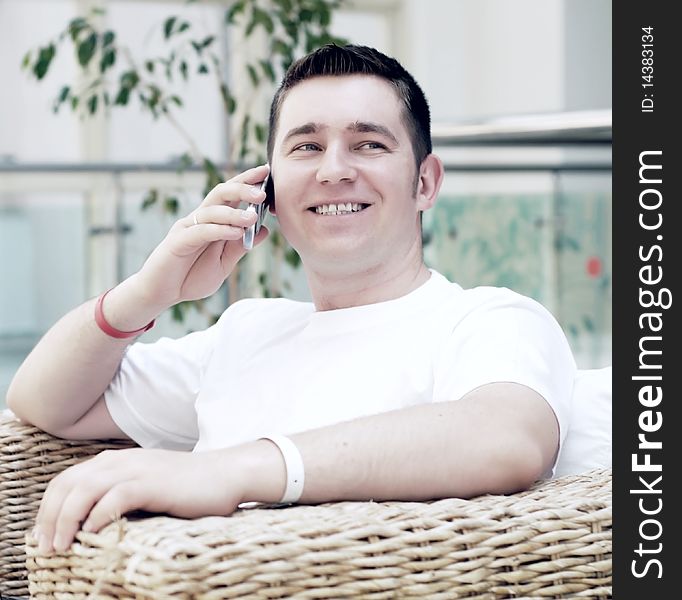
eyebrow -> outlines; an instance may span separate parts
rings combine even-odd
[[[374,122],[356,121],[347,126],[345,130],[355,133],[376,133],[390,139],[395,145],[399,145],[398,138],[385,126]],[[304,135],[317,133],[329,127],[320,123],[310,122],[290,130],[285,136],[283,141],[286,142],[291,138],[300,135]]]

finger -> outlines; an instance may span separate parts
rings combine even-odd
[[[243,244],[226,244],[222,251],[221,262],[226,270],[235,264],[248,252],[244,249]],[[266,238],[270,231],[264,226],[261,226],[260,230],[254,239],[254,248],[262,242]]]
[[[261,202],[265,197],[265,193],[256,185],[262,182],[265,178],[269,170],[268,165],[263,165],[248,170],[223,183],[216,185],[207,195],[202,203],[202,206],[217,204],[226,204],[235,206],[242,202]]]
[[[263,201],[265,197],[265,192],[261,190],[258,185],[238,182],[226,182],[217,185],[211,190],[199,206],[226,205],[236,208],[240,203],[259,203]]]
[[[53,548],[53,540],[57,521],[64,499],[70,492],[79,475],[90,461],[70,467],[52,479],[43,495],[36,518],[36,526],[34,531],[39,543],[39,552],[48,554]]]
[[[255,184],[261,182],[270,171],[269,165],[267,163],[246,170],[240,173],[228,180],[230,182],[237,182]]]
[[[184,219],[184,224],[188,227],[192,227],[209,224],[232,225],[238,227],[244,227],[249,226],[254,223],[257,217],[255,211],[251,210],[245,210],[222,205],[211,205],[198,208]]]
[[[243,228],[231,225],[206,224],[195,227],[189,228],[185,230],[186,242],[194,246],[200,246],[219,241],[234,241],[242,238],[246,224]]]
[[[120,519],[124,514],[137,509],[151,509],[155,508],[147,505],[146,498],[140,491],[141,483],[133,480],[128,480],[117,484],[109,489],[99,500],[90,511],[88,516],[82,527],[83,531],[90,532],[97,532],[110,523]]]
[[[56,520],[54,537],[52,541],[52,545],[56,551],[64,551],[71,545],[77,532],[95,504],[113,485],[111,477],[107,477],[96,479],[91,477],[87,480],[82,481],[71,489],[64,499],[60,511]]]

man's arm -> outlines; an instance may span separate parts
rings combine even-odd
[[[484,493],[511,493],[528,487],[551,468],[558,449],[559,433],[554,413],[545,400],[531,389],[518,384],[498,383],[483,386],[455,401],[422,405],[371,416],[291,436],[302,456],[305,467],[305,485],[300,503],[316,503],[334,500],[423,500],[447,497],[467,498]],[[256,489],[252,494],[255,501],[263,493]]]
[[[90,300],[67,314],[50,329],[35,347],[16,372],[7,394],[7,406],[21,419],[57,436],[68,438],[88,437],[93,438],[126,438],[125,434],[115,425],[104,405],[103,393],[114,376],[130,340],[120,340],[108,336],[101,331],[94,321],[95,300]],[[118,286],[107,295],[106,314],[110,323],[123,330],[139,328],[139,322],[148,322],[157,315],[152,312],[145,312],[139,308],[145,304],[135,296],[133,277]],[[137,307],[135,316],[125,316],[125,306]]]
[[[301,452],[305,468],[305,484],[300,503],[352,500],[423,500],[450,497],[468,498],[483,493],[511,493],[528,487],[551,467],[558,449],[559,433],[553,411],[540,395],[519,384],[499,383],[482,386],[456,401],[422,405],[365,417],[290,436]],[[286,485],[286,469],[279,449],[268,440],[257,440],[226,449],[193,453],[136,449],[111,452],[66,470],[50,482],[36,519],[41,551],[67,548],[79,527],[96,532],[114,517],[138,508],[190,518],[211,515],[230,515],[241,502],[279,502]]]
[[[260,166],[246,171],[215,187],[194,212],[176,221],[164,239],[153,251],[140,270],[110,291],[102,308],[108,324],[121,331],[137,331],[168,308],[182,301],[203,298],[215,293],[245,253],[242,242],[243,229],[254,222],[256,216],[238,208],[240,202],[260,202],[266,196],[252,184],[260,182],[268,171],[268,166]],[[7,395],[7,404],[19,418],[57,436],[77,438],[108,437],[125,437],[110,417],[103,400],[103,393],[113,378],[130,341],[112,338],[100,330],[94,320],[95,301],[91,300],[72,311],[55,324],[39,342],[15,374]],[[259,243],[267,236],[267,228],[262,228],[255,243]]]

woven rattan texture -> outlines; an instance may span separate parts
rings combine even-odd
[[[54,476],[65,469],[105,449],[131,446],[129,442],[97,442],[89,441],[75,442],[58,439],[33,427],[20,424],[11,414],[6,411],[0,414],[0,596],[28,596],[28,590],[24,541],[26,532],[32,529],[40,500],[47,484]]]
[[[26,536],[31,597],[39,598],[188,598],[434,598],[611,598],[611,471],[603,470],[541,483],[528,492],[506,496],[485,496],[470,500],[451,499],[429,502],[343,502],[314,506],[244,508],[228,518],[211,517],[189,521],[167,517],[122,519],[96,534],[81,534],[68,552],[40,557],[30,536]],[[0,498],[3,510],[9,497],[15,509],[1,513],[2,553],[0,592],[8,596],[27,594],[16,565],[23,561],[23,546],[17,538],[32,527],[37,504],[47,481],[64,468],[112,444],[67,443],[28,427],[0,420]]]
[[[189,521],[165,517],[119,521],[99,534],[81,535],[69,554],[47,557],[37,556],[33,545],[28,549],[30,590],[35,598],[67,597],[72,598],[427,598],[609,597],[611,590],[611,521],[609,473],[594,473],[589,477],[562,480],[529,493],[509,497],[489,496],[470,501],[450,499],[428,503],[382,502],[344,502],[325,505],[245,509],[228,518],[213,517]]]

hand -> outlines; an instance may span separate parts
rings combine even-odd
[[[257,184],[263,180],[268,172],[268,165],[262,165],[248,170],[217,186],[211,190],[198,208],[175,223],[165,238],[151,254],[137,275],[152,305],[171,306],[182,301],[205,298],[216,292],[245,253],[242,242],[244,230],[256,221],[255,214],[238,208],[240,203],[261,203],[265,198],[265,193],[259,190]],[[259,244],[267,235],[269,230],[262,226],[253,244]]]
[[[96,532],[106,525],[127,512],[139,509],[187,518],[211,515],[230,515],[243,500],[247,481],[246,470],[239,468],[240,460],[230,460],[230,451],[215,451],[196,453],[135,448],[131,449],[105,451],[93,458],[63,471],[50,482],[43,497],[37,516],[34,534],[39,541],[39,552],[48,554],[53,548],[61,552],[69,547],[81,525],[84,531]]]

